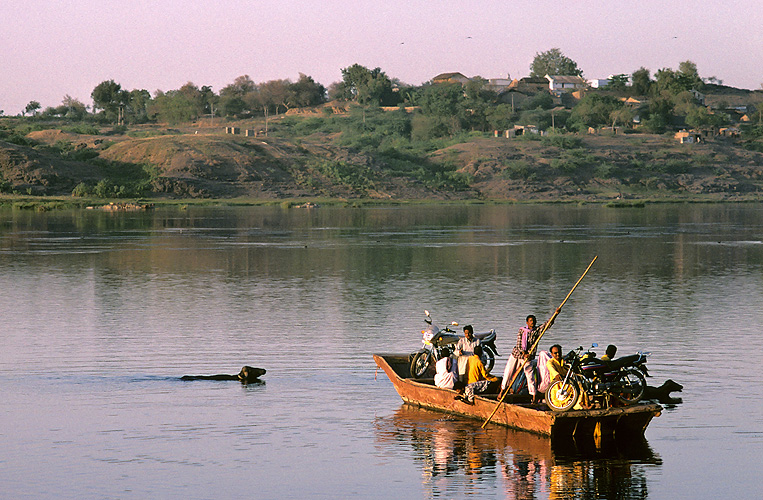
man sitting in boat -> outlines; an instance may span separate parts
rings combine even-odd
[[[436,373],[434,377],[434,382],[437,387],[449,389],[454,389],[458,379],[457,362],[452,358],[448,356],[441,359],[436,363]]]
[[[455,398],[470,404],[474,404],[474,394],[486,392],[489,386],[490,382],[496,382],[500,380],[496,377],[488,374],[481,359],[482,353],[482,349],[480,345],[475,345],[473,355],[468,358],[467,363],[467,384],[462,397]]]
[[[552,357],[547,362],[547,367],[549,372],[550,382],[561,380],[565,377],[568,371],[568,366],[566,365],[562,356],[562,347],[558,344],[551,345],[550,352]]]
[[[466,325],[463,327],[464,337],[458,340],[455,347],[454,353],[457,357],[458,364],[457,371],[459,375],[466,375],[467,371],[467,359],[474,354],[474,348],[480,344],[480,340],[474,337],[473,329],[472,325]]]
[[[549,374],[550,382],[559,381],[563,380],[569,370],[569,366],[566,365],[562,356],[562,348],[560,344],[555,344],[550,348],[551,358],[547,362],[547,367]],[[574,407],[577,410],[591,408],[587,395],[584,391],[580,396]]]

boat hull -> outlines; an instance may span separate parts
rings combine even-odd
[[[459,393],[455,391],[434,386],[430,379],[416,379],[406,378],[409,364],[408,356],[395,354],[374,354],[374,359],[379,367],[386,373],[401,398],[407,403],[474,419],[485,420],[496,410],[490,421],[492,423],[552,437],[589,437],[598,438],[602,436],[635,438],[642,437],[651,419],[661,414],[662,406],[655,404],[638,404],[630,406],[588,410],[574,410],[566,412],[555,412],[544,406],[505,402],[499,403],[490,397],[476,396],[472,406],[454,398]]]

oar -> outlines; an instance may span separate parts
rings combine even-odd
[[[550,319],[544,323],[544,326],[536,340],[528,352],[533,352],[536,348],[540,340],[550,326],[554,321],[567,301],[578,285],[586,275],[598,257],[595,256],[585,271],[572,288],[558,308],[555,311]],[[507,384],[493,411],[482,425],[483,430],[494,415],[505,398],[520,372],[521,372],[528,361],[527,357],[520,367],[514,374],[509,384]]]

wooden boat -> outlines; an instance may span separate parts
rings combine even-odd
[[[490,422],[551,437],[573,438],[582,437],[598,439],[602,437],[641,438],[652,418],[660,415],[662,408],[659,404],[640,404],[624,407],[613,407],[605,409],[575,410],[564,412],[555,412],[542,405],[532,405],[516,400],[501,402]],[[374,361],[387,375],[400,396],[406,403],[485,421],[496,407],[497,394],[486,394],[475,396],[474,404],[470,405],[455,399],[456,391],[435,387],[432,379],[416,379],[408,378],[410,364],[408,355],[390,354],[374,354]]]
[[[493,456],[502,457],[517,455],[534,462],[543,462],[550,466],[577,461],[583,458],[617,460],[621,463],[661,465],[661,458],[653,452],[645,437],[623,440],[604,436],[598,440],[591,438],[554,438],[536,433],[531,433],[501,425],[489,425],[480,430],[481,420],[453,417],[440,411],[404,403],[388,418],[375,419],[377,438],[381,444],[392,444],[401,441],[415,443],[416,449],[454,451],[460,448],[466,452],[463,442],[465,436],[481,437],[477,439],[467,439],[472,452],[478,456]],[[425,461],[427,466],[437,466],[437,453],[434,461]],[[461,460],[461,464],[468,466],[469,460]],[[460,464],[449,464],[446,468],[456,466]]]

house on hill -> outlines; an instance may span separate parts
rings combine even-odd
[[[685,130],[680,131],[675,133],[674,137],[678,142],[682,144],[693,143],[697,143],[701,142],[701,134],[698,132],[693,130],[689,131]]]
[[[645,97],[637,96],[631,96],[626,98],[624,97],[619,98],[619,100],[629,107],[633,109],[638,108],[647,104],[647,100]]]
[[[608,78],[606,79],[589,79],[587,82],[590,87],[598,89],[599,88],[603,88],[610,84],[610,79]]]
[[[577,76],[553,75],[546,75],[545,78],[547,80],[548,88],[553,94],[560,94],[588,88],[588,82],[581,77]]]
[[[508,90],[514,91],[530,95],[536,94],[542,91],[547,91],[549,87],[548,81],[544,78],[523,77],[524,78],[512,80]]]
[[[497,95],[509,89],[512,83],[512,80],[508,78],[490,78],[485,85],[485,89],[495,92]]]
[[[453,72],[449,73],[443,73],[436,76],[432,80],[432,84],[455,83],[459,83],[464,85],[470,81],[470,78],[467,77],[459,72]]]
[[[548,92],[548,83],[545,79],[541,79],[529,77],[518,79],[513,79],[510,83],[507,88],[500,92],[498,97],[499,101],[505,103],[521,108],[525,102],[531,99],[537,94],[541,92]]]
[[[743,113],[747,113],[750,109],[751,100],[749,96],[739,95],[706,95],[705,97],[704,104],[712,110],[721,111],[735,111]]]
[[[705,102],[706,96],[698,91],[692,88],[689,92],[691,93],[694,99],[702,105],[705,105]]]

